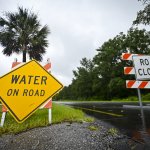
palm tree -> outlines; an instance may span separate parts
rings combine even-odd
[[[3,47],[3,54],[7,56],[9,56],[13,53],[18,53],[16,54],[23,53],[23,62],[26,62],[26,55],[28,52],[30,59],[37,59],[35,60],[40,61],[42,60],[42,56],[46,51],[46,47],[48,47],[48,43],[47,39],[46,39],[49,32],[48,26],[46,25],[43,27],[41,27],[41,25],[38,20],[38,16],[27,9],[23,9],[23,7],[19,7],[18,10],[18,12],[14,13],[6,12],[5,14],[5,18],[0,17],[0,43]]]

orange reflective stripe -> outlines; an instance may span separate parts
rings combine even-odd
[[[51,63],[47,63],[44,67],[43,65],[44,69],[49,70],[51,67]]]
[[[3,105],[2,106],[2,112],[7,112],[7,108]]]
[[[126,54],[123,55],[123,59],[126,60],[133,54],[124,53]]]
[[[13,62],[12,64],[12,68],[20,64],[22,62]]]
[[[52,108],[52,100],[51,100],[43,107],[46,108]]]
[[[127,88],[131,88],[136,81],[134,80],[130,80],[129,82],[128,80],[127,87]]]
[[[143,81],[139,86],[138,88],[144,88],[148,83],[148,81]]]
[[[134,67],[126,67],[124,71],[124,74],[129,74],[130,72],[133,68]]]

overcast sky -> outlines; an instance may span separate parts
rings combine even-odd
[[[0,0],[0,16],[2,16],[5,11],[16,12],[18,6],[22,6],[25,8],[31,9],[34,13],[38,14],[40,22],[44,25],[46,24],[49,26],[51,33],[48,37],[49,45],[47,49],[47,53],[44,55],[42,63],[45,63],[47,58],[50,58],[52,65],[52,74],[57,78],[65,85],[67,85],[71,83],[73,76],[72,70],[74,70],[80,65],[80,61],[83,57],[92,58],[96,53],[96,49],[101,46],[104,42],[122,32],[126,33],[131,26],[133,21],[136,17],[137,11],[143,8],[142,4],[136,0]],[[10,57],[4,56],[2,53],[2,47],[0,47],[0,76],[10,71],[11,67],[11,63],[13,62],[14,58],[18,58],[18,62],[22,60],[22,55],[13,55]]]

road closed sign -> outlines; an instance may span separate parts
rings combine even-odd
[[[150,80],[150,56],[133,56],[133,60],[135,71],[137,81],[138,80]]]
[[[43,68],[39,63],[34,60],[31,61],[13,70],[0,78],[0,98],[2,102],[8,109],[17,122],[22,122],[25,120],[32,114],[43,104],[50,98],[60,90],[63,86],[58,80]]]

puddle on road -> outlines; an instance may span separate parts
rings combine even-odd
[[[89,115],[93,116],[98,119],[103,120],[111,124],[116,127],[124,134],[136,141],[142,142],[143,143],[150,142],[150,110],[143,110],[143,112],[139,111],[141,110],[133,109],[123,109],[122,107],[123,103],[114,103],[116,104],[108,103],[102,103],[104,104],[98,103],[95,104],[91,103],[75,103],[70,105],[74,106],[73,107],[82,109],[83,111]]]

